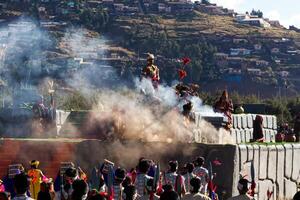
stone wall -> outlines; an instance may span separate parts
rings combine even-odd
[[[253,121],[257,115],[253,114],[234,114],[233,117],[233,126],[230,132],[236,144],[244,143],[246,142],[250,142],[250,140],[253,136]],[[261,115],[263,118],[263,124],[265,140],[267,142],[275,141],[275,136],[277,132],[277,120],[276,116],[268,115]]]
[[[252,180],[250,171],[251,167],[251,162],[253,162],[255,171],[255,180],[257,184],[256,191],[256,195],[257,199],[262,200],[267,199],[267,191],[274,192],[274,194],[271,199],[275,200],[278,199],[291,199],[297,190],[297,182],[299,185],[300,179],[300,144],[285,144],[281,145],[239,145],[236,157],[235,178],[234,185],[237,185],[239,175],[247,175],[248,180]],[[236,187],[233,187],[233,194],[237,194],[237,190]]]

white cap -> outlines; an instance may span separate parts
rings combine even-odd
[[[150,53],[148,53],[148,55],[147,59],[149,59],[154,60],[154,55]]]

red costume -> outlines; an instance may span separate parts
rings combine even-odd
[[[232,119],[233,105],[231,99],[229,99],[227,91],[224,91],[222,94],[222,95],[219,100],[215,103],[214,108],[216,112],[218,112],[222,113],[226,116],[228,117],[227,129],[228,128],[230,128],[232,124]]]

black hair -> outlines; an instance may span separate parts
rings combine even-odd
[[[163,192],[160,198],[160,200],[178,200],[180,199],[178,194],[174,191],[173,190],[171,191]]]
[[[242,194],[246,194],[247,193],[249,189],[248,188],[249,181],[246,179],[243,178],[239,180],[238,185],[239,183],[238,189],[241,195]]]
[[[300,200],[300,191],[299,191],[294,195],[293,200]]]
[[[136,189],[134,185],[128,185],[125,189],[124,187],[124,192],[126,195],[126,200],[133,200],[133,198],[136,193]]]
[[[188,173],[192,173],[194,171],[194,167],[195,168],[193,163],[188,163],[186,164],[186,168],[188,172]]]
[[[195,161],[194,160],[195,166],[201,166],[199,167],[203,166],[203,165],[205,161],[204,157],[197,157]]]
[[[72,167],[68,167],[70,168],[66,169],[65,174],[65,176],[69,177],[74,178],[76,177],[78,173],[76,168]]]
[[[28,179],[30,178],[24,173],[20,173],[22,174],[17,174],[14,178],[14,186],[17,194],[22,194],[26,193],[29,188],[29,184],[30,184]]]
[[[190,180],[190,184],[193,188],[194,189],[190,192],[194,193],[198,193],[200,189],[201,185],[201,181],[200,178],[196,177],[195,177]]]
[[[77,200],[75,199],[80,199],[85,195],[88,193],[88,187],[87,183],[83,180],[75,180],[72,185],[73,188],[72,199]]]
[[[170,161],[169,164],[171,173],[172,172],[176,172],[178,167],[178,162],[176,161]]]
[[[8,200],[10,197],[11,196],[9,192],[0,192],[0,198],[5,199],[3,200]]]
[[[162,186],[162,188],[164,191],[164,192],[168,191],[172,191],[173,190],[173,186],[170,184],[166,184]]]
[[[98,193],[98,194],[93,195],[89,197],[88,196],[88,200],[105,200],[105,197],[104,197]]]
[[[37,200],[51,200],[51,196],[49,192],[43,192],[41,190],[38,194]]]
[[[149,171],[150,165],[150,161],[146,159],[141,159],[143,160],[140,160],[138,167],[139,171],[142,173],[147,173]]]
[[[126,173],[125,169],[121,168],[117,168],[115,171],[115,179],[121,182],[125,179],[126,175]]]

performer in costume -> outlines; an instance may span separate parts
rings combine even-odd
[[[33,199],[37,199],[38,195],[38,194],[40,191],[40,184],[41,184],[44,177],[44,176],[41,170],[39,168],[38,170],[39,163],[40,162],[36,160],[32,160],[30,163],[31,168],[28,172],[28,175],[30,179],[30,192],[31,196]]]
[[[122,182],[124,181],[126,174],[126,173],[125,169],[119,168],[118,167],[115,171],[113,185],[113,193],[112,198],[115,200],[122,200],[124,196],[123,189],[124,191],[123,185],[122,187]]]
[[[203,157],[199,157],[194,161],[195,167],[195,168],[193,172],[196,176],[200,178],[201,182],[201,187],[202,185],[200,192],[205,195],[207,195],[207,188],[209,180],[210,180],[208,171],[207,169],[203,167],[205,160]]]
[[[62,200],[70,200],[72,195],[73,189],[72,185],[74,181],[79,179],[78,172],[76,168],[72,167],[69,167],[65,172],[64,176],[64,180],[63,187],[61,193],[62,194],[61,197]]]
[[[193,163],[187,163],[185,166],[186,173],[183,175],[185,182],[185,187],[186,191],[190,192],[189,191],[191,190],[190,181],[193,178],[198,177],[193,173],[194,169],[195,168]]]
[[[147,175],[148,172],[150,168],[150,161],[146,159],[141,159],[139,162],[138,167],[138,171],[135,182],[134,183],[137,190],[137,194],[140,196],[144,196],[146,193],[146,184],[147,182],[151,177]]]
[[[181,198],[185,193],[185,182],[184,177],[179,174],[177,174],[178,164],[178,162],[176,161],[169,161],[169,167],[170,167],[168,172],[163,175],[163,183],[164,185],[168,184],[172,185],[174,189],[178,194]]]
[[[254,121],[253,122],[253,140],[251,141],[256,142],[264,142],[263,125],[263,117],[259,115],[256,115],[256,117]]]
[[[228,121],[226,127],[228,129],[230,129],[232,125],[232,113],[234,109],[233,110],[233,105],[231,99],[229,99],[228,93],[225,89],[225,91],[223,91],[222,95],[219,100],[215,103],[214,108],[216,112],[218,112],[223,113],[226,117],[227,115]]]
[[[142,71],[142,77],[153,80],[152,81],[152,85],[153,83],[154,88],[156,88],[158,87],[159,79],[160,81],[159,68],[155,65],[154,64],[154,55],[149,53],[147,59],[147,65]]]

